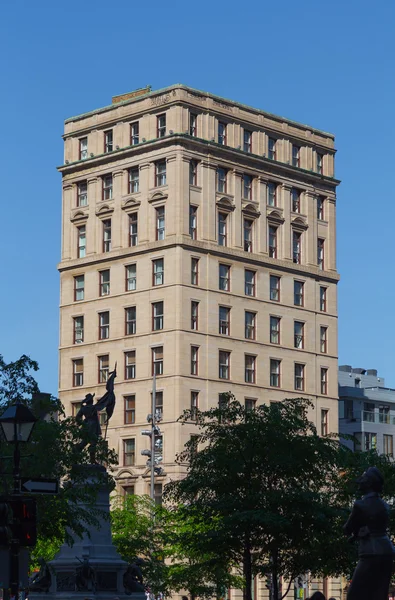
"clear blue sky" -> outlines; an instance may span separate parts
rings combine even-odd
[[[367,368],[378,368],[388,385],[395,386],[394,361],[394,258],[395,208],[394,187],[391,179],[395,163],[395,78],[395,1],[333,0],[324,3],[310,0],[253,0],[242,2],[209,0],[158,2],[82,0],[3,0],[0,6],[1,226],[0,249],[2,258],[0,303],[2,319],[0,351],[8,361],[26,352],[40,362],[39,384],[44,391],[57,392],[59,280],[56,267],[60,254],[61,178],[55,168],[63,159],[62,131],[64,119],[111,103],[111,96],[151,84],[154,90],[179,82],[260,108],[335,133],[338,151],[336,176],[343,182],[338,191],[338,267],[342,278],[339,288],[339,362]]]

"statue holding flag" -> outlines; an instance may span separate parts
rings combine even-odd
[[[87,431],[90,435],[90,441],[82,441],[77,448],[81,450],[85,448],[88,443],[90,444],[89,450],[91,463],[95,463],[96,446],[98,440],[101,435],[101,429],[99,417],[99,413],[105,410],[107,415],[106,426],[106,431],[105,438],[107,433],[108,423],[114,411],[115,403],[114,382],[116,375],[116,364],[114,369],[110,374],[106,384],[106,392],[100,400],[95,404],[93,404],[94,394],[88,393],[82,403],[81,407],[76,416],[77,421],[82,422]]]

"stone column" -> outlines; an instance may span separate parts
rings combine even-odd
[[[234,205],[235,209],[231,215],[230,214],[232,228],[231,233],[231,237],[229,241],[229,246],[241,249],[243,248],[242,230],[243,226],[242,203],[241,199],[242,195],[242,181],[243,173],[234,169],[233,172],[233,185]]]

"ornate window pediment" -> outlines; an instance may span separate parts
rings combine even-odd
[[[139,475],[135,474],[131,468],[123,468],[117,473],[116,477],[117,483],[123,483],[119,480],[121,479],[125,479],[126,480],[130,478],[136,479]]]
[[[257,208],[254,204],[250,203],[244,203],[243,201],[242,206],[242,210],[243,214],[251,218],[255,219],[259,217],[261,213],[257,210]]]
[[[133,212],[140,207],[141,202],[134,199],[135,198],[130,198],[123,202],[122,206],[122,210],[123,210],[127,213]]]
[[[88,218],[88,213],[81,210],[78,210],[71,215],[70,221],[74,223],[81,222],[85,222]]]
[[[97,209],[95,214],[100,217],[109,215],[110,214],[114,212],[114,207],[106,204],[104,204]]]
[[[274,224],[281,225],[285,220],[280,212],[276,210],[272,210],[267,216],[268,221]]]
[[[296,218],[292,220],[291,224],[292,228],[296,229],[297,230],[301,230],[303,231],[307,229],[309,227],[308,226],[305,220],[301,217],[296,217]]]
[[[148,202],[152,203],[159,202],[163,202],[168,198],[168,194],[165,193],[161,191],[158,191],[154,193],[149,197]]]
[[[235,207],[229,198],[225,197],[222,197],[218,199],[216,203],[218,208],[223,211],[232,212],[235,208]]]

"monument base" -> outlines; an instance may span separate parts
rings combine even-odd
[[[109,489],[104,483],[100,487],[97,497],[95,508],[102,510],[99,527],[88,527],[88,533],[81,538],[74,538],[73,546],[63,544],[55,558],[48,564],[51,574],[51,583],[48,591],[31,591],[28,597],[34,600],[76,599],[87,600],[95,599],[110,600],[125,600],[131,596],[125,593],[123,578],[127,568],[127,563],[123,561],[113,545],[111,535]],[[92,475],[92,472],[77,485],[89,485],[106,475],[106,471],[104,467],[97,465]],[[133,592],[133,600],[145,600],[145,592]],[[81,504],[81,508],[89,510],[86,505]]]

